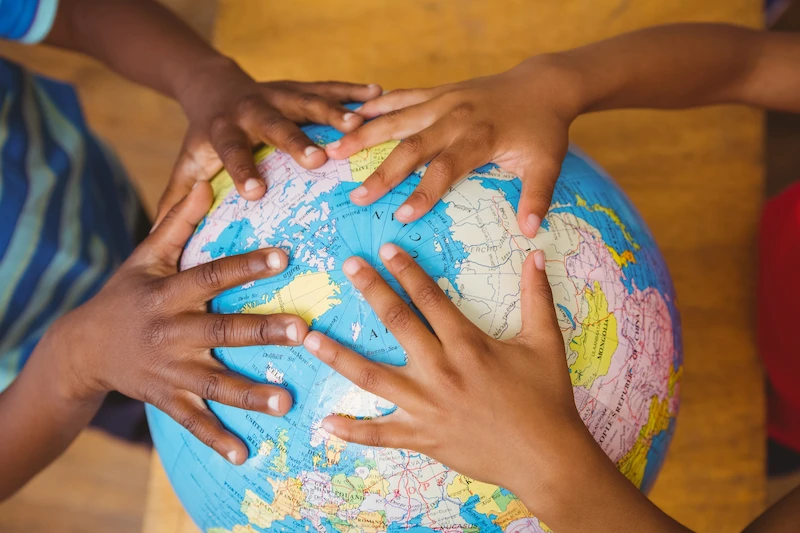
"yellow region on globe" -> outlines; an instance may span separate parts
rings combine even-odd
[[[264,296],[265,302],[261,304],[247,304],[243,307],[242,312],[252,314],[265,314],[288,313],[300,316],[310,325],[314,319],[318,318],[330,309],[342,302],[338,297],[340,289],[327,272],[308,271],[298,275],[282,288],[273,292],[272,296]]]
[[[590,309],[583,321],[581,334],[573,338],[570,344],[570,348],[577,353],[577,358],[570,366],[570,374],[573,386],[589,388],[597,377],[605,375],[608,371],[614,354],[619,344],[617,332],[617,321],[615,316],[609,312],[607,299],[598,282],[594,282],[594,289],[586,287],[585,292],[585,298]]]
[[[349,158],[349,162],[352,175],[353,182],[362,182],[366,180],[388,156],[392,151],[401,141],[392,140],[380,144],[376,146],[362,150]]]
[[[240,510],[248,519],[251,524],[261,528],[270,528],[273,522],[284,520],[288,517],[301,520],[300,510],[306,502],[306,497],[299,480],[292,478],[279,481],[267,478],[272,487],[275,497],[273,503],[267,503],[251,490],[247,488]]]
[[[504,529],[509,524],[514,521],[532,516],[522,502],[514,496],[508,493],[503,493],[499,487],[472,479],[463,475],[457,475],[447,488],[448,496],[459,499],[463,504],[474,495],[478,496],[479,500],[475,507],[476,511],[487,516],[496,515],[494,522]]]
[[[653,437],[659,433],[668,429],[670,421],[669,404],[669,398],[661,400],[656,396],[652,396],[647,423],[642,428],[634,445],[628,453],[617,462],[618,469],[637,487],[641,487],[647,465],[647,455],[651,447]]]

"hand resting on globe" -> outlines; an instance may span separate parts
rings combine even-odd
[[[318,332],[310,332],[303,343],[307,350],[357,385],[396,404],[398,409],[387,416],[366,420],[331,415],[322,421],[323,429],[345,440],[369,446],[407,448],[427,455],[468,476],[510,489],[544,522],[559,531],[642,531],[645,524],[648,531],[687,531],[664,514],[633,486],[606,456],[585,427],[575,407],[562,338],[555,315],[550,286],[544,270],[546,258],[541,250],[530,253],[523,266],[521,291],[522,329],[512,340],[496,340],[473,325],[411,257],[394,244],[384,244],[379,253],[389,273],[395,277],[432,328],[427,326],[364,259],[352,256],[344,263],[343,270],[409,355],[407,366],[399,367],[371,361]]]

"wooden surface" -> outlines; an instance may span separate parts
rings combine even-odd
[[[618,111],[581,118],[572,129],[572,139],[616,177],[639,208],[662,248],[677,288],[684,329],[685,369],[681,387],[682,407],[674,439],[663,471],[650,497],[669,514],[698,531],[719,532],[738,531],[762,509],[765,496],[764,459],[764,413],[762,375],[755,353],[751,312],[755,268],[754,241],[763,188],[761,113],[743,108],[721,107],[683,112]],[[677,0],[669,2],[631,2],[627,0],[491,1],[455,2],[446,0],[265,2],[261,0],[221,0],[215,42],[258,78],[337,79],[380,83],[386,88],[432,85],[503,70],[534,53],[572,47],[640,27],[676,21],[716,21],[758,26],[762,17],[760,0]],[[156,465],[151,490],[146,533],[180,533],[170,525],[182,513]]]

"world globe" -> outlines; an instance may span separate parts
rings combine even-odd
[[[267,146],[256,153],[257,165],[270,190],[259,202],[241,199],[225,171],[211,181],[216,201],[183,252],[182,270],[223,257],[271,246],[283,247],[291,258],[285,273],[225,292],[209,303],[212,313],[294,313],[304,318],[310,326],[375,361],[403,365],[407,355],[342,273],[342,261],[357,254],[375,266],[408,302],[409,298],[376,257],[381,244],[392,241],[410,253],[470,320],[493,337],[507,339],[520,331],[520,276],[523,260],[531,250],[543,249],[578,412],[599,445],[629,480],[646,493],[652,485],[664,459],[674,429],[682,367],[681,333],[673,286],[655,240],[632,205],[613,180],[574,147],[566,155],[550,209],[536,237],[528,240],[520,231],[515,216],[521,189],[520,180],[491,164],[477,169],[452,187],[427,215],[411,225],[397,222],[392,215],[419,182],[423,167],[374,205],[362,208],[351,203],[348,194],[371,174],[398,143],[393,141],[359,153],[346,160],[330,160],[316,170],[305,170],[283,152]],[[210,409],[249,446],[249,458],[243,466],[231,465],[162,412],[148,405],[148,417],[155,446],[171,483],[190,516],[205,533],[253,533],[269,530],[329,533],[426,532],[549,532],[514,495],[502,488],[468,478],[423,455],[407,450],[371,448],[344,442],[322,430],[320,420],[332,413],[356,417],[378,417],[393,411],[394,405],[358,388],[300,347],[261,346],[215,349],[215,356],[231,369],[257,381],[279,384],[291,390],[296,405],[282,419],[209,402]],[[329,126],[309,125],[303,131],[322,147],[342,136]]]

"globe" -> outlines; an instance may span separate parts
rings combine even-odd
[[[509,339],[520,331],[520,271],[525,256],[533,249],[543,249],[578,411],[599,445],[631,482],[646,492],[652,485],[661,466],[674,429],[682,367],[681,335],[673,285],[653,237],[622,190],[597,166],[574,147],[566,156],[550,210],[536,238],[526,239],[514,217],[522,183],[492,164],[477,169],[451,188],[426,217],[407,225],[394,220],[393,213],[419,182],[425,170],[421,168],[376,204],[361,208],[349,202],[348,193],[373,172],[397,144],[396,140],[308,171],[300,167],[286,154],[267,146],[255,154],[258,167],[270,190],[259,202],[242,200],[225,171],[212,181],[216,201],[183,252],[182,270],[225,256],[276,245],[288,251],[291,263],[283,274],[224,292],[209,304],[216,313],[295,313],[316,329],[376,361],[402,366],[406,354],[340,270],[344,259],[357,254],[376,266],[398,293],[409,298],[381,266],[376,254],[381,244],[392,241],[409,252],[469,318],[492,337]],[[549,532],[510,491],[466,477],[417,452],[351,445],[323,431],[319,422],[332,412],[355,417],[376,417],[392,412],[393,405],[356,387],[299,347],[260,346],[216,349],[214,355],[228,367],[252,379],[287,386],[296,403],[282,419],[209,402],[210,409],[249,446],[250,456],[243,466],[232,466],[165,414],[148,405],[148,415],[155,446],[171,483],[190,516],[205,533],[254,533],[268,530],[355,533],[400,532]],[[330,127],[311,125],[303,129],[317,144],[324,145],[342,136]]]

